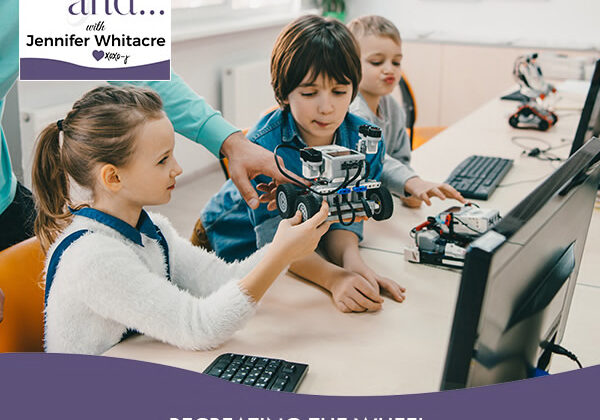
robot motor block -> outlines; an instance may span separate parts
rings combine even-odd
[[[415,241],[415,245],[405,249],[405,260],[415,263],[420,263],[458,268],[463,267],[467,247],[470,242],[491,228],[501,220],[498,210],[480,208],[470,204],[461,207],[452,207],[434,217],[429,217],[427,221],[413,229],[411,233]]]
[[[390,192],[377,181],[368,178],[369,169],[365,154],[376,153],[381,134],[377,127],[361,126],[360,131],[361,137],[357,151],[338,145],[329,145],[300,149],[300,156],[302,163],[302,175],[312,183],[308,189],[291,184],[282,184],[277,188],[276,197],[277,207],[282,218],[290,218],[299,210],[305,220],[313,216],[319,209],[322,201],[326,200],[330,206],[328,220],[337,221],[349,225],[362,216],[379,220],[389,219],[393,212],[393,202]]]

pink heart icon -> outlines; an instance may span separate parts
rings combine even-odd
[[[100,50],[94,50],[92,53],[93,57],[98,61],[104,57],[104,51]]]

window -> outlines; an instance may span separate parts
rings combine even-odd
[[[172,9],[190,8],[194,8],[214,5],[225,4],[228,0],[171,0],[171,5]]]
[[[172,12],[172,31],[174,41],[189,39],[208,34],[223,33],[241,28],[255,27],[277,21],[283,22],[300,13],[304,0],[171,0]]]
[[[219,8],[223,11],[257,9],[263,9],[275,8],[278,10],[298,10],[301,1],[297,0],[171,0],[172,9],[186,9],[189,13],[189,9],[212,8],[215,6],[220,6]]]

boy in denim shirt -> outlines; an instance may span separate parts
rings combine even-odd
[[[346,27],[340,22],[310,15],[298,18],[283,29],[276,42],[271,57],[271,69],[272,85],[280,108],[264,116],[248,134],[250,140],[272,151],[280,144],[289,144],[299,148],[336,144],[356,150],[359,138],[358,127],[368,122],[347,112],[350,103],[356,95],[361,76],[360,59],[356,42]],[[393,281],[377,274],[365,264],[359,254],[358,243],[362,238],[362,222],[346,226],[335,222],[324,236],[320,246],[329,259],[314,253],[289,267],[290,271],[317,284],[330,291],[336,307],[344,312],[376,311],[380,309],[383,301],[379,288],[385,289],[396,301],[403,302],[405,290]],[[218,256],[228,261],[244,259],[271,241],[281,219],[276,210],[262,205],[255,211],[248,207],[231,181],[227,181],[202,211],[200,232],[196,232]],[[299,152],[285,148],[277,152],[288,170],[297,175],[302,174]],[[379,179],[385,152],[384,143],[380,142],[378,153],[366,156],[370,166],[370,178]],[[259,176],[252,181],[259,190],[272,182],[270,178]]]

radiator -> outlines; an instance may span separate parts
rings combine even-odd
[[[276,106],[276,103],[270,83],[270,72],[268,60],[233,64],[222,69],[222,77],[221,100],[223,117],[239,128],[249,128],[255,125],[262,114]]]
[[[35,109],[25,109],[21,108],[20,112],[21,126],[21,151],[24,182],[27,187],[31,189],[31,170],[36,139],[43,129],[49,124],[64,118],[71,109],[72,105],[71,102],[50,107]]]

